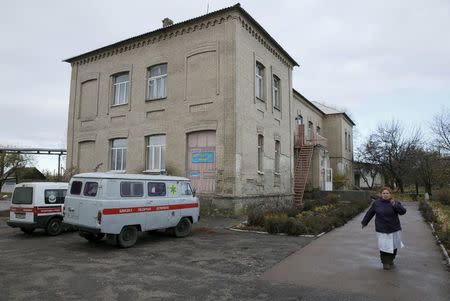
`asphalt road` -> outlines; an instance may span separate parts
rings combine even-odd
[[[347,252],[345,246],[337,237],[360,219],[356,219],[316,240],[308,238],[236,232],[225,229],[240,220],[225,218],[204,218],[195,226],[191,236],[178,239],[163,233],[142,233],[136,245],[128,249],[119,249],[103,242],[91,244],[72,231],[56,237],[48,237],[42,230],[26,236],[19,230],[6,227],[6,217],[0,217],[0,300],[185,300],[347,300],[351,301],[364,300],[410,300],[408,296],[396,295],[389,299],[373,293],[373,289],[350,289],[338,283],[352,283],[351,278],[340,272],[347,269],[349,265],[340,265],[332,248],[344,248],[338,252]],[[424,273],[436,272],[445,277],[448,272],[442,273],[439,258],[435,258],[437,264],[422,267]],[[411,277],[400,261],[399,273],[403,279]],[[383,277],[382,270],[377,264],[373,264],[374,273]],[[419,276],[416,285],[434,285],[429,283],[422,283]],[[430,288],[427,300],[433,300],[433,292]],[[318,281],[311,281],[318,273],[322,275]],[[304,249],[308,255],[299,258]],[[415,217],[416,223],[423,223],[419,218]],[[358,287],[361,279],[353,283]],[[327,248],[330,254],[324,259]],[[430,237],[429,243],[434,247]],[[320,246],[329,243],[327,247]],[[426,282],[430,280],[427,275]]]

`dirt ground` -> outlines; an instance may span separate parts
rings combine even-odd
[[[225,218],[203,218],[199,224],[195,225],[192,235],[186,238],[178,239],[163,233],[142,233],[136,245],[128,249],[119,249],[103,242],[97,243],[89,243],[75,232],[65,233],[56,237],[47,237],[43,231],[37,231],[31,235],[25,235],[20,230],[11,228],[6,225],[6,218],[0,218],[0,300],[161,300],[177,300],[181,299],[202,300],[270,300],[282,298],[295,299],[303,292],[295,287],[286,289],[282,286],[273,286],[258,279],[264,271],[310,242],[310,238],[279,236],[235,232],[225,229],[241,220]]]

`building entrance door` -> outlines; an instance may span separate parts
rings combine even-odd
[[[215,151],[216,139],[216,131],[202,131],[200,132],[188,133],[187,156],[187,175],[196,191],[202,193],[212,193],[215,191],[216,175],[216,155]]]

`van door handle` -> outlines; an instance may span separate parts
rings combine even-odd
[[[152,201],[147,201],[146,204],[152,204],[154,202]]]

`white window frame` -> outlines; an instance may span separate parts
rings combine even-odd
[[[280,167],[281,149],[281,144],[280,140],[275,140],[275,159],[274,170],[275,174],[279,174],[280,172]]]
[[[166,170],[165,162],[166,154],[166,136],[167,135],[164,134],[160,135],[155,135],[147,136],[147,170],[152,171],[157,171],[161,172]],[[151,140],[151,138],[155,138],[158,137],[164,137],[164,144],[150,144]],[[157,158],[159,158],[159,162],[156,162]],[[158,154],[158,156],[154,155]],[[151,159],[150,155],[152,155]]]
[[[275,75],[273,75],[273,105],[275,109],[281,110],[281,88],[281,82],[280,78]]]
[[[147,69],[147,99],[150,100],[162,99],[167,97],[167,84],[168,68],[168,64],[166,63],[156,65],[152,66]],[[152,69],[157,68],[162,66],[165,65],[166,67],[166,72],[167,73],[154,76],[151,76],[151,73]]]
[[[256,62],[255,71],[255,97],[259,99],[264,101],[264,85],[265,69],[264,65],[259,62]]]
[[[129,72],[123,72],[121,73],[115,74],[113,77],[113,97],[112,106],[121,105],[128,103],[128,99],[130,83],[130,79],[129,81],[130,76]],[[117,78],[123,75],[127,75],[128,77],[127,81],[117,82]]]
[[[258,163],[258,167],[257,165],[258,172],[263,173],[263,167],[264,149],[264,136],[260,134],[258,136],[258,157],[257,155]]]
[[[121,172],[126,171],[127,155],[127,139],[123,138],[119,138],[117,139],[112,139],[111,142],[111,151],[110,170],[115,171]],[[117,141],[122,140],[126,142],[126,146],[114,146],[114,142],[119,142]],[[121,158],[120,164],[119,165],[118,159],[119,153]]]

